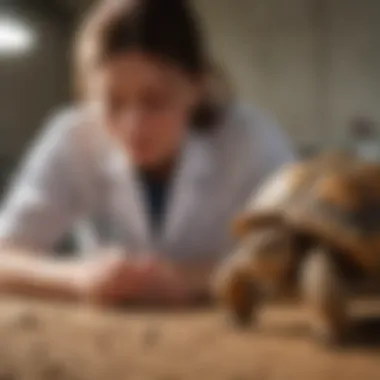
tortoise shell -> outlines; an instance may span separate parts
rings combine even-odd
[[[335,153],[320,156],[307,161],[295,163],[285,167],[264,183],[256,197],[252,201],[245,213],[235,220],[235,233],[240,237],[255,228],[278,222],[285,223],[296,230],[318,238],[321,242],[325,242],[337,248],[367,273],[376,270],[380,267],[380,165],[363,162],[353,156],[342,153]]]

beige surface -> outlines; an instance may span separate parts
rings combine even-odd
[[[358,379],[363,380],[380,379],[380,348],[353,347],[343,352],[330,352],[315,345],[309,337],[304,313],[287,307],[269,307],[262,316],[260,330],[240,333],[226,326],[220,313],[198,311],[183,313],[140,313],[134,312],[113,314],[96,312],[79,308],[31,304],[3,300],[0,304],[0,379],[102,379],[165,380],[184,379],[269,380]]]

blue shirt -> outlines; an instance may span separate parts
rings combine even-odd
[[[152,231],[156,232],[160,230],[165,218],[168,195],[168,191],[170,187],[170,176],[163,177],[158,178],[149,174],[149,173],[140,172],[139,177],[143,187],[144,193],[145,198],[148,209]]]

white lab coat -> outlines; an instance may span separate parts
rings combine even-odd
[[[75,230],[80,251],[94,254],[100,247],[113,246],[122,246],[131,254],[161,254],[170,259],[216,259],[227,253],[231,247],[232,241],[229,231],[229,221],[238,210],[242,208],[264,178],[285,163],[293,159],[292,150],[277,126],[260,111],[237,105],[232,107],[219,129],[215,132],[206,136],[191,132],[187,139],[176,177],[170,194],[166,218],[160,235],[156,236],[151,232],[145,202],[134,174],[133,167],[126,156],[105,133],[105,129],[97,122],[96,113],[85,109],[64,111],[53,118],[39,136],[29,152],[4,201],[0,215],[0,240],[40,250],[51,250],[55,243],[71,228]]]

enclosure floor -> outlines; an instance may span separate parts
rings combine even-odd
[[[71,306],[35,303],[17,300],[1,300],[0,305],[0,380],[43,379],[85,379],[98,380],[102,379],[163,380],[199,379],[203,380],[320,380],[380,380],[380,343],[375,341],[380,334],[373,325],[367,334],[373,341],[363,342],[338,351],[328,350],[319,346],[310,338],[305,311],[295,307],[271,306],[260,316],[259,327],[244,332],[235,330],[226,323],[222,313],[217,311],[153,312],[130,311],[106,312]],[[361,310],[369,307],[363,303]]]

